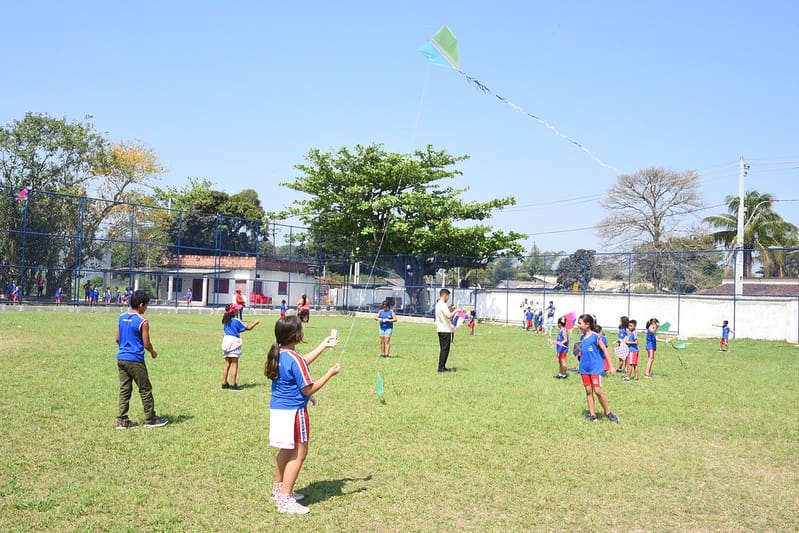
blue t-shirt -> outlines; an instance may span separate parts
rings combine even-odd
[[[564,329],[560,329],[557,336],[557,340],[556,349],[557,353],[568,353],[569,343]],[[563,342],[563,345],[559,344]]]
[[[313,383],[307,364],[302,356],[293,350],[281,350],[279,357],[279,373],[277,378],[272,381],[270,409],[297,409],[305,407],[310,398],[302,394],[301,389]]]
[[[378,314],[379,320],[380,318],[379,324],[381,330],[388,330],[393,329],[393,322],[390,321],[393,316],[393,312],[390,310],[383,310],[381,309]],[[383,321],[387,319],[388,321]]]
[[[287,309],[285,303],[281,303],[280,308],[280,312],[283,314],[285,314]]]
[[[63,289],[59,288],[55,291],[55,295],[53,295],[57,298],[60,298],[62,294],[62,290]]]
[[[525,319],[528,321],[532,321],[533,319],[533,315],[532,311],[529,311],[525,313]]]
[[[556,309],[554,305],[549,305],[551,306],[547,307],[547,317],[549,318],[554,317]]]
[[[582,353],[579,365],[579,373],[587,375],[600,375],[604,373],[604,363],[605,355],[599,347],[598,342],[601,338],[594,332],[590,332],[583,337],[580,343]]]
[[[146,319],[136,312],[126,312],[120,316],[118,321],[119,341],[119,348],[117,360],[137,362],[143,363],[145,350],[142,339],[142,326]]]
[[[224,330],[225,335],[228,335],[236,337],[240,337],[240,333],[246,330],[246,325],[239,319],[234,317],[229,324],[223,324]]]
[[[656,333],[650,332],[652,331],[647,330],[646,343],[646,350],[657,350],[657,340]]]
[[[635,331],[631,331],[627,337],[627,341],[634,344],[628,344],[628,350],[631,352],[639,352],[638,341],[638,336]]]
[[[617,340],[622,341],[622,342],[626,339],[627,333],[627,329],[622,327],[619,327]]]
[[[729,334],[730,328],[727,326],[722,326],[722,339],[727,339],[729,338]]]

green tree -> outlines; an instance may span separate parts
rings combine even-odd
[[[591,250],[579,249],[572,254],[562,259],[559,263],[556,270],[557,274],[557,282],[556,289],[571,290],[576,284],[580,290],[587,290],[591,280],[597,277],[598,273],[598,267],[596,259],[596,250]]]
[[[157,163],[153,153],[131,145],[121,144],[113,145],[103,136],[97,133],[90,121],[69,121],[65,118],[54,118],[44,114],[27,113],[23,118],[0,128],[0,184],[13,191],[26,187],[32,191],[27,202],[14,202],[9,194],[4,194],[0,204],[0,226],[9,230],[0,234],[0,260],[5,264],[19,265],[14,275],[22,278],[28,290],[38,269],[47,269],[47,287],[70,287],[74,268],[80,268],[100,258],[108,247],[106,242],[95,237],[104,236],[110,215],[130,192],[137,190],[162,171],[157,165],[147,168],[137,165],[141,158],[124,157],[136,153],[140,156],[145,152]],[[95,190],[100,201],[84,199],[88,190]]]
[[[265,213],[255,190],[247,189],[233,195],[212,189],[213,184],[210,180],[189,178],[187,186],[179,187],[155,188],[155,192],[163,204],[171,205],[172,211],[165,229],[171,243],[179,244],[184,253],[204,255],[214,255],[219,250],[229,253],[254,253],[258,251],[258,244],[268,238],[267,226],[264,222]]]
[[[636,248],[633,257],[633,281],[646,281],[652,283],[659,291],[688,293],[718,285],[721,280],[722,271],[719,265],[722,260],[722,255],[713,249],[713,238],[709,234],[689,237],[673,237],[664,242],[661,250],[653,251],[646,244]]]
[[[744,198],[745,223],[743,241],[743,254],[744,278],[752,277],[753,265],[756,258],[763,266],[764,275],[783,277],[784,272],[785,253],[773,253],[768,249],[794,246],[797,242],[797,227],[786,221],[772,209],[772,205],[776,201],[771,194],[752,190],[746,192]],[[728,212],[706,217],[705,221],[718,230],[713,233],[715,243],[723,246],[730,251],[729,257],[732,259],[737,243],[737,219],[739,203],[739,196],[726,196]]]
[[[541,251],[534,242],[528,255],[523,258],[521,263],[520,270],[523,277],[528,280],[538,277],[552,275],[555,271],[555,266],[560,258],[566,254],[562,251]]]
[[[466,202],[460,196],[467,188],[458,189],[442,185],[440,181],[461,176],[461,172],[453,167],[468,156],[454,156],[430,146],[410,154],[388,153],[379,145],[357,146],[352,150],[343,147],[335,153],[312,150],[306,155],[306,163],[295,166],[301,175],[281,185],[310,196],[306,199],[297,200],[287,214],[297,215],[314,230],[317,238],[324,236],[326,249],[352,250],[358,258],[381,256],[395,256],[394,272],[407,280],[410,305],[428,309],[429,302],[419,302],[420,288],[425,278],[440,268],[447,268],[449,259],[458,256],[473,258],[476,267],[483,258],[505,253],[517,255],[523,250],[518,241],[525,236],[514,232],[504,233],[479,222],[489,219],[493,211],[516,203],[511,197],[478,202]],[[470,267],[463,261],[459,266]]]

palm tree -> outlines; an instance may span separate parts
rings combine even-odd
[[[745,193],[744,202],[745,221],[743,247],[744,278],[751,277],[754,257],[762,263],[764,275],[783,277],[784,273],[784,254],[777,252],[770,252],[769,248],[782,248],[796,244],[798,231],[796,226],[786,221],[778,214],[772,210],[772,203],[776,201],[770,193],[761,194],[754,189]],[[707,217],[704,220],[718,230],[712,234],[716,244],[722,245],[729,250],[731,257],[737,244],[737,217],[739,202],[739,196],[727,196],[725,200],[727,202],[728,212]]]

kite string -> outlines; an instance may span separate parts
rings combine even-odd
[[[469,75],[462,70],[456,69],[468,82],[476,87],[483,92],[492,95],[510,107],[516,112],[527,116],[535,120],[560,137],[574,145],[584,152],[588,157],[601,166],[610,170],[614,171],[617,175],[621,174],[620,170],[614,166],[604,161],[581,143],[563,133],[547,120],[544,118],[525,111],[522,107],[512,102],[506,98],[494,92],[488,87],[475,78]]]
[[[424,102],[426,97],[429,85],[431,67],[428,65],[420,96],[416,118],[411,137],[411,150],[415,145],[417,136]],[[390,220],[390,216],[387,216],[383,226],[379,243],[367,277],[367,286],[373,281],[377,263],[380,257],[383,245],[387,234],[387,230]],[[346,352],[347,347],[354,328],[355,320],[355,315],[350,321],[350,327],[344,341],[342,352]],[[400,178],[397,189],[401,190],[403,183],[402,175]]]

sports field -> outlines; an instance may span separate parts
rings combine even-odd
[[[342,342],[310,367],[316,377],[340,360],[343,370],[318,395],[321,404],[311,410],[311,450],[297,484],[312,512],[304,516],[277,515],[270,497],[274,451],[267,442],[269,386],[262,369],[275,318],[263,315],[261,326],[245,334],[239,381],[244,392],[220,391],[222,316],[147,313],[158,358],[148,362],[158,413],[172,421],[161,429],[115,430],[118,385],[114,338],[116,314],[0,310],[0,531],[83,530],[265,531],[282,530],[379,531],[660,530],[796,530],[799,513],[799,416],[795,403],[799,389],[799,349],[777,342],[733,341],[730,354],[718,354],[716,340],[691,340],[684,351],[660,344],[652,380],[624,384],[619,377],[605,378],[604,389],[621,424],[585,421],[585,395],[577,375],[557,381],[554,352],[545,339],[516,327],[479,324],[472,338],[465,327],[458,331],[449,362],[455,373],[437,374],[437,339],[433,324],[397,323],[392,344],[393,359],[378,359],[377,323],[367,319],[313,316],[305,332],[309,351],[335,327]],[[134,391],[130,418],[142,421],[141,401]],[[376,395],[376,372],[382,372],[385,391],[382,403]]]

